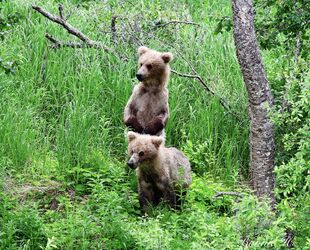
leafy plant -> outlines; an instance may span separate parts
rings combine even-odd
[[[309,238],[307,231],[308,227],[306,221],[310,220],[308,212],[310,208],[309,201],[310,180],[309,176],[310,172],[309,165],[310,167],[310,128],[309,105],[310,96],[309,73],[302,70],[306,64],[300,66],[297,68],[303,72],[299,74],[295,71],[286,78],[285,88],[283,95],[282,103],[276,106],[272,116],[277,128],[277,139],[279,147],[278,151],[276,172],[277,182],[276,193],[279,200],[278,208],[286,217],[288,230],[292,230],[295,235],[296,239],[293,243],[297,246],[302,246]]]
[[[310,17],[309,10],[310,8],[309,1],[305,0],[294,1],[292,0],[284,1],[286,0],[255,0],[255,10],[256,14],[255,25],[257,36],[261,47],[265,49],[271,49],[282,46],[293,57],[294,50],[298,49],[300,54],[303,58],[307,59],[309,54],[309,47],[307,42],[309,39]],[[226,31],[231,31],[233,26],[232,20],[232,16],[223,16],[220,18],[216,18],[217,24],[215,31],[215,35]]]
[[[42,220],[39,215],[36,209],[28,207],[23,207],[19,209],[13,209],[17,204],[17,202],[13,200],[13,201],[2,192],[0,192],[0,244],[2,249],[8,248],[12,248],[37,249],[45,247],[47,242],[47,238],[46,233],[44,229]]]
[[[16,69],[18,64],[16,61],[12,61],[14,62],[8,61],[4,62],[2,58],[0,58],[0,68],[2,68],[6,74],[8,74],[12,73],[12,74],[16,73]]]
[[[10,13],[5,13],[1,10],[4,8],[0,7],[0,39],[3,40],[5,36],[5,34],[7,34],[9,30],[11,30],[14,25],[18,24],[23,17],[21,13],[15,11]]]
[[[301,0],[295,1],[291,0],[287,1],[267,0],[256,0],[257,17],[258,16],[256,23],[257,31],[260,41],[261,47],[270,49],[280,45],[284,47],[292,53],[296,46],[297,39],[300,39],[300,53],[303,58],[307,58],[309,54],[308,46],[306,41],[309,40],[310,16],[310,11],[309,13],[310,5],[308,0]]]
[[[1,1],[1,20],[5,23],[0,31],[5,33],[0,48],[2,63],[7,69],[0,67],[0,179],[1,183],[0,200],[0,248],[27,249],[241,249],[281,249],[286,228],[295,233],[294,246],[301,249],[307,244],[308,199],[306,193],[309,186],[307,167],[309,146],[306,139],[309,129],[308,122],[308,80],[305,76],[306,66],[287,69],[293,65],[283,46],[263,52],[276,99],[275,116],[278,140],[277,176],[279,185],[277,192],[279,202],[277,214],[270,211],[265,201],[256,199],[240,184],[239,179],[247,181],[248,161],[248,135],[245,91],[235,55],[233,40],[228,32],[219,33],[214,41],[213,31],[218,23],[212,16],[229,16],[231,10],[226,0],[212,1],[91,1],[73,0],[64,2],[66,15],[71,13],[69,21],[93,39],[101,41],[129,58],[127,64],[100,50],[63,48],[55,51],[49,48],[44,36],[46,30],[63,40],[69,39],[63,30],[32,11],[30,2],[25,0]],[[138,198],[136,173],[126,168],[126,145],[122,120],[123,109],[136,81],[136,44],[132,35],[137,36],[144,44],[160,51],[171,51],[176,57],[170,67],[179,72],[190,73],[190,69],[182,58],[188,59],[211,88],[231,105],[231,110],[242,114],[242,124],[223,109],[217,98],[207,94],[197,81],[172,74],[168,85],[169,93],[170,119],[166,127],[166,145],[181,148],[191,162],[193,170],[193,182],[184,199],[180,211],[173,211],[163,204],[152,208],[148,214],[141,214]],[[57,15],[57,0],[38,0],[37,4]],[[112,15],[117,15],[116,34],[119,39],[114,45],[110,43],[110,28]],[[184,20],[196,22],[199,26],[180,24],[159,28],[158,24],[171,20]],[[231,196],[213,197],[217,192],[238,190],[244,194],[242,201]],[[134,29],[137,24],[145,33],[134,34],[123,29],[123,22],[129,22]],[[169,42],[172,46],[159,42],[158,38]],[[299,58],[299,63],[305,63],[305,59]],[[228,19],[222,22],[223,29]]]

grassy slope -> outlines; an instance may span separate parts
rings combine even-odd
[[[234,111],[239,113],[245,123],[241,125],[221,107],[217,99],[207,94],[199,84],[193,80],[172,75],[169,83],[171,116],[167,128],[167,143],[182,148],[190,158],[196,173],[193,184],[182,213],[174,213],[163,207],[154,210],[149,220],[139,217],[135,177],[124,168],[126,144],[122,122],[122,111],[136,81],[134,77],[136,68],[136,47],[121,43],[117,49],[131,58],[127,64],[101,51],[91,49],[83,50],[62,49],[54,50],[48,48],[44,35],[46,31],[64,40],[69,39],[65,31],[32,11],[28,1],[17,0],[1,3],[4,17],[16,12],[21,14],[20,22],[1,41],[0,56],[5,61],[18,61],[18,67],[15,74],[0,73],[1,94],[0,113],[0,165],[5,192],[1,193],[2,231],[0,245],[33,249],[44,246],[67,249],[112,248],[189,249],[222,248],[229,243],[233,248],[242,246],[242,236],[236,228],[238,221],[232,220],[232,202],[231,198],[216,200],[212,199],[214,192],[226,188],[219,184],[219,180],[229,185],[229,189],[234,189],[241,174],[247,174],[247,141],[245,93],[236,61],[231,34],[225,33],[217,36],[213,34],[216,23],[214,18],[230,11],[229,1],[189,1],[163,2],[157,1],[120,5],[109,2],[117,14],[130,16],[142,10],[145,15],[147,25],[158,19],[192,19],[203,26],[199,30],[189,26],[161,31],[155,33],[167,43],[163,44],[156,39],[146,40],[146,45],[159,50],[173,51],[176,59],[171,67],[181,72],[191,72],[177,52],[181,50],[184,57],[191,61],[212,88],[230,104]],[[67,1],[64,6],[73,11],[69,21],[91,37],[105,42],[109,45],[109,34],[100,31],[93,23],[109,25],[111,14],[110,8],[103,8],[100,2],[85,2],[83,6],[76,7],[81,1]],[[57,14],[56,2],[52,1],[35,1],[41,6]],[[175,49],[167,44],[175,44]]]

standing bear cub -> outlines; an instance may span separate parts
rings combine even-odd
[[[161,53],[143,46],[138,48],[139,60],[139,69],[136,76],[140,83],[135,86],[132,94],[124,110],[124,122],[127,127],[131,127],[134,132],[153,135],[164,135],[164,127],[165,127],[169,116],[168,95],[167,85],[170,73],[170,68],[168,63],[172,60],[173,56],[170,52]]]
[[[144,212],[149,204],[157,205],[160,201],[162,199],[174,208],[180,207],[180,194],[185,194],[185,190],[191,183],[191,177],[190,173],[191,169],[189,161],[182,152],[175,148],[166,148],[164,145],[164,138],[160,136],[143,135],[133,132],[128,132],[128,139],[129,143],[128,148],[128,153],[130,157],[128,164],[129,168],[136,169],[136,174],[138,178],[139,196],[140,207]]]

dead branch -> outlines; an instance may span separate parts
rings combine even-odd
[[[160,27],[160,28],[173,24],[171,25],[176,24],[183,24],[187,25],[202,26],[199,24],[194,22],[188,21],[175,20],[171,20],[171,21],[164,23],[160,23],[156,24],[156,27]]]
[[[171,68],[171,72],[177,75],[182,77],[193,78],[197,78],[197,75],[194,75],[182,73],[176,71],[172,69]]]
[[[68,31],[68,33],[69,33],[77,37],[88,45],[92,47],[98,45],[98,43],[92,40],[85,35],[67,22],[67,21],[60,17],[51,14],[42,8],[34,5],[33,4],[32,8],[50,20],[60,25]],[[109,50],[111,49],[107,49],[107,52],[111,51]],[[103,48],[105,47],[104,45]]]
[[[224,195],[235,196],[239,198],[243,198],[243,194],[242,194],[238,192],[232,192],[229,191],[225,192],[218,192],[212,197],[215,198],[216,198],[224,196]]]
[[[116,20],[117,16],[113,15],[111,19],[111,41],[112,43],[116,43]]]
[[[242,122],[242,120],[240,116],[236,113],[232,111],[230,106],[220,97],[213,91],[211,90],[207,84],[200,75],[196,74],[197,75],[190,74],[186,74],[178,72],[174,70],[171,70],[172,73],[174,73],[179,76],[187,78],[193,78],[198,80],[207,92],[211,93],[210,94],[218,99],[221,105],[226,111],[232,115],[240,122]]]
[[[139,46],[142,46],[143,44],[143,43],[139,38],[139,37],[135,35],[138,31],[138,30],[133,27],[129,19],[130,18],[124,17],[126,18],[122,18],[122,20],[126,21],[126,22],[128,25],[130,33],[128,32],[133,40],[131,40]]]
[[[69,33],[78,38],[85,43],[86,47],[90,47],[98,49],[102,49],[106,52],[117,55],[119,57],[124,61],[128,61],[128,59],[118,54],[112,49],[103,44],[103,43],[92,40],[79,30],[77,29],[66,21],[63,16],[63,6],[59,4],[59,12],[60,16],[57,16],[52,14],[40,7],[33,5],[32,8],[44,16],[48,19],[58,24],[67,30],[68,32]],[[54,47],[57,48],[67,46],[65,47],[69,47],[76,48],[81,46],[74,42],[62,42],[50,36],[46,38],[54,43]]]
[[[52,43],[51,47],[55,49],[62,47],[80,48],[84,48],[87,46],[83,43],[75,42],[70,41],[68,42],[61,41],[57,39],[51,35],[47,33],[46,32],[45,37]]]
[[[64,20],[63,9],[63,5],[61,4],[58,5],[59,14],[60,18]]]

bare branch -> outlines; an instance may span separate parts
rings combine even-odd
[[[225,195],[234,196],[241,198],[243,198],[243,194],[242,194],[238,192],[232,192],[229,191],[225,192],[217,192],[214,196],[213,198],[216,198],[221,197]]]
[[[90,47],[98,49],[102,49],[107,52],[113,54],[114,54],[120,58],[125,61],[129,60],[123,56],[118,54],[112,49],[100,42],[94,41],[88,37],[83,33],[70,24],[65,20],[61,17],[59,17],[48,12],[42,8],[34,5],[33,4],[32,8],[50,20],[60,25],[64,28],[71,34],[75,36],[85,43],[87,45],[84,47]],[[55,39],[52,41],[52,40],[48,38],[48,39],[53,42],[57,41],[59,45],[60,44],[66,44],[64,43],[59,43],[60,42]],[[59,12],[63,15],[62,10],[63,12],[63,7],[59,7]],[[75,47],[76,49],[76,46],[67,46],[68,44],[63,46],[71,47]],[[58,49],[61,46],[57,45]]]
[[[176,24],[183,24],[187,25],[202,26],[199,24],[194,22],[188,21],[176,20],[172,20],[166,23],[162,23],[156,24],[156,27],[160,27],[160,28],[173,24],[171,25]]]
[[[62,20],[64,20],[63,9],[63,5],[61,4],[58,5],[59,15]]]
[[[198,75],[187,74],[181,73],[171,69],[171,73],[172,72],[179,76],[187,78],[193,78],[197,79],[208,92],[212,95],[218,98],[220,103],[227,111],[231,113],[232,111],[231,112],[230,108],[223,99],[218,96],[215,92],[211,90],[203,79]],[[233,113],[234,116],[239,120],[241,120],[239,116],[237,114]]]
[[[63,27],[71,34],[77,37],[84,42],[90,46],[94,46],[95,42],[89,38],[80,31],[78,30],[63,19],[48,12],[42,8],[34,5],[33,4],[32,8],[50,20],[56,23],[57,23]]]
[[[61,41],[57,39],[51,35],[47,33],[46,33],[45,37],[52,43],[51,47],[55,49],[62,47],[80,48],[85,48],[86,46],[86,44],[77,42],[70,41],[68,42]]]
[[[171,68],[171,72],[177,75],[183,77],[192,78],[196,78],[199,76],[195,75],[187,74],[178,72],[172,69]]]
[[[129,19],[127,17],[122,19],[125,20],[126,20],[127,23],[131,32],[130,31],[130,35],[133,39],[133,43],[134,41],[138,46],[142,46],[143,44],[143,43],[139,38],[139,37],[135,35],[137,31],[137,30],[134,29]]]

